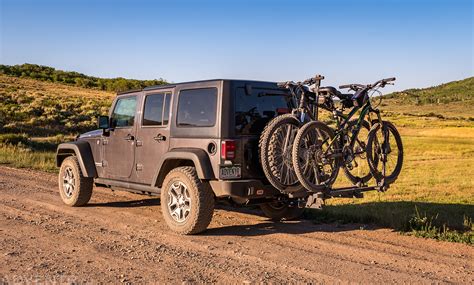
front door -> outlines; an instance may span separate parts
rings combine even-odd
[[[136,143],[136,173],[135,178],[137,183],[141,183],[150,185],[157,170],[158,163],[164,154],[168,151],[169,143],[169,120],[171,96],[171,90],[167,91],[160,90],[148,93],[144,95],[143,106],[143,110],[141,123],[137,130]]]
[[[135,122],[137,102],[137,95],[119,97],[116,102],[110,119],[111,123],[111,128],[110,135],[104,138],[105,157],[104,161],[105,177],[118,180],[126,181],[130,178],[134,164],[135,154]]]

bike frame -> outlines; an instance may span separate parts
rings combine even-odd
[[[352,109],[349,114],[345,115],[341,111],[337,110],[333,111],[333,113],[336,119],[337,130],[333,139],[329,143],[330,146],[339,140],[342,148],[345,144],[344,143],[344,134],[345,128],[353,116],[361,109],[361,112],[357,121],[356,128],[352,132],[352,136],[349,145],[351,149],[353,148],[357,137],[359,133],[362,122],[368,114],[373,113],[377,114],[378,121],[382,121],[380,113],[378,109],[373,109],[370,102],[369,98],[366,103],[361,107],[357,106]],[[342,154],[342,149],[336,154]],[[342,123],[341,122],[341,117],[343,118]],[[323,143],[327,143],[326,139]],[[370,124],[373,122],[369,122]]]

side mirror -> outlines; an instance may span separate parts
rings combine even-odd
[[[98,128],[101,129],[106,130],[104,129],[109,129],[110,127],[109,121],[109,117],[107,116],[98,116]]]

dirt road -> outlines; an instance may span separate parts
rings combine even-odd
[[[220,209],[216,210],[210,229],[203,234],[196,236],[179,236],[169,232],[161,217],[158,199],[100,188],[96,188],[89,206],[80,208],[71,208],[63,205],[59,197],[55,175],[35,171],[14,169],[0,166],[0,281],[49,281],[136,282],[159,281],[176,283],[185,281],[218,282],[337,282],[462,283],[474,283],[474,248],[466,245],[403,236],[385,229],[360,229],[360,225],[339,226],[335,225],[315,225],[308,221],[273,223],[251,211],[239,212]]]

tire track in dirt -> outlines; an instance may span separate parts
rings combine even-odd
[[[137,282],[150,281],[252,282],[373,282],[474,283],[474,274],[471,262],[474,257],[473,248],[466,245],[449,243],[404,236],[385,230],[359,230],[357,225],[315,225],[307,221],[279,223],[273,223],[260,216],[253,210],[240,212],[217,209],[208,231],[201,235],[184,237],[170,233],[161,217],[159,199],[122,192],[116,192],[96,187],[89,207],[71,208],[62,204],[57,193],[57,179],[55,175],[29,170],[21,170],[0,166],[0,233],[2,244],[0,252],[4,257],[0,262],[0,277],[18,276],[18,268],[25,267],[29,270],[19,272],[31,276],[45,276],[49,279],[72,276],[73,280],[88,280],[108,282],[127,281]],[[68,251],[75,247],[79,249],[75,252]]]

